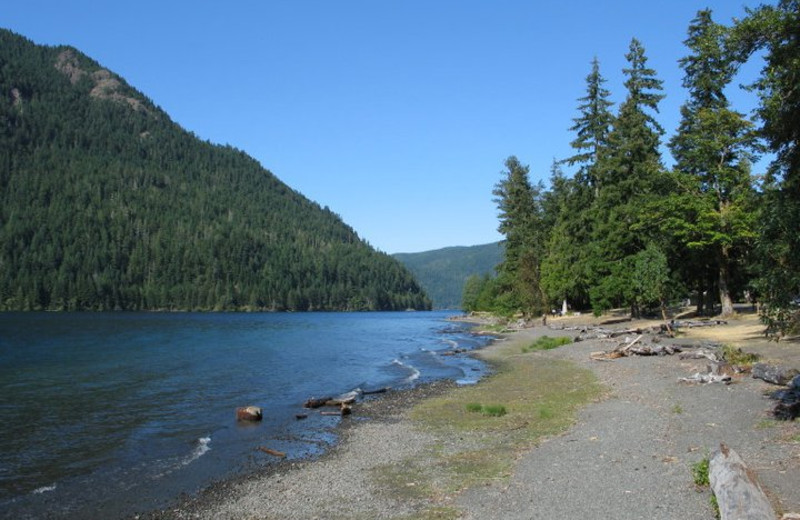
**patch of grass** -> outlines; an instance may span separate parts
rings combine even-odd
[[[487,405],[483,407],[482,414],[493,417],[501,417],[507,414],[506,407],[502,405]]]
[[[411,409],[410,418],[421,428],[435,432],[438,438],[460,440],[454,444],[445,444],[444,448],[431,456],[437,487],[436,497],[490,481],[508,479],[517,453],[536,444],[541,438],[562,432],[574,423],[577,409],[600,396],[603,390],[590,370],[580,368],[570,362],[545,358],[535,358],[519,354],[522,341],[513,337],[509,340],[481,353],[493,368],[493,375],[476,385],[460,387],[442,396],[426,400]],[[504,403],[493,406],[480,403]],[[476,407],[481,404],[480,413]]]
[[[484,405],[477,403],[471,402],[473,403],[467,403],[465,406],[466,411],[472,413],[481,413],[484,415],[494,417],[501,417],[507,414],[507,408],[503,405]]]
[[[524,353],[535,351],[548,350],[553,349],[573,342],[569,337],[557,337],[553,338],[548,336],[542,336],[530,345],[523,346],[521,350]]]
[[[759,355],[754,353],[745,352],[740,348],[735,347],[731,345],[724,345],[721,350],[722,359],[733,365],[737,365],[747,367],[755,363],[759,360]]]
[[[710,459],[708,455],[696,463],[692,464],[691,468],[694,484],[698,487],[704,488],[710,486],[709,475],[709,469]]]
[[[392,498],[405,501],[422,499],[430,496],[433,491],[433,486],[430,478],[424,468],[418,463],[414,461],[407,461],[402,464],[391,464],[382,466],[373,470],[374,479]]]
[[[483,409],[483,405],[479,403],[467,403],[465,406],[466,411],[473,413],[478,413],[482,411]]]
[[[767,429],[776,427],[779,424],[777,420],[771,419],[762,419],[756,424],[755,428],[758,429]]]
[[[678,403],[677,403],[671,408],[672,413],[677,414],[681,414],[683,413],[683,409],[681,405]]]
[[[790,436],[788,440],[791,442],[798,443],[800,443],[800,433],[798,434],[797,434]]]

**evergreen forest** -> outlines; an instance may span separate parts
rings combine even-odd
[[[773,5],[762,5],[727,25],[716,22],[710,10],[700,10],[688,24],[684,56],[678,61],[684,73],[684,95],[679,128],[668,138],[658,121],[659,103],[665,95],[658,73],[649,66],[643,43],[633,38],[626,54],[625,83],[619,106],[612,102],[597,58],[592,62],[571,128],[573,155],[553,162],[549,185],[530,182],[529,168],[513,156],[507,159],[494,193],[499,215],[499,230],[505,237],[505,254],[496,277],[471,282],[465,289],[464,310],[488,310],[509,315],[520,312],[531,317],[566,304],[573,310],[628,309],[634,317],[646,313],[665,316],[667,305],[691,299],[700,314],[732,315],[734,301],[757,303],[768,332],[780,334],[800,329],[800,88],[800,0],[779,0]],[[753,114],[739,113],[726,94],[740,87],[758,97],[758,107]],[[744,63],[757,60],[764,66],[753,84],[739,86],[736,75]],[[759,156],[769,163],[765,172],[751,171]],[[674,165],[666,168],[661,145],[667,145]]]
[[[165,112],[123,80],[74,48],[41,46],[7,30],[0,30],[0,310],[265,310],[272,311],[429,309],[430,301],[407,269],[389,255],[374,250],[335,214],[293,191],[243,151],[202,141],[173,122]]]

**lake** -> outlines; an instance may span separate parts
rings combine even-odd
[[[295,419],[307,397],[340,394],[355,389],[404,388],[444,378],[471,385],[487,370],[481,362],[466,355],[443,356],[448,350],[482,348],[489,339],[469,334],[469,326],[448,320],[449,312],[399,312],[389,313],[0,313],[0,515],[4,518],[116,518],[165,506],[181,493],[192,493],[217,480],[266,467],[275,461],[257,449],[260,445],[284,452],[292,459],[318,456],[336,441],[336,426],[341,419],[311,412],[306,420]],[[259,423],[236,423],[235,408],[249,405],[262,406],[265,419]]]

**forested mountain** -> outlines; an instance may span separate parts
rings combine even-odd
[[[484,277],[493,275],[496,268],[503,258],[503,243],[496,242],[488,244],[466,247],[451,247],[419,253],[400,253],[393,255],[410,269],[431,299],[435,308],[448,309],[460,308],[462,303],[462,291],[468,278],[472,276]]]
[[[202,141],[170,120],[169,116],[123,80],[74,48],[40,46],[7,30],[0,30],[0,310],[73,309],[304,310],[380,310],[429,308],[431,304],[409,271],[391,256],[375,251],[335,214],[295,192],[244,152]]]

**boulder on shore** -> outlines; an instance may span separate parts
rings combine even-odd
[[[262,415],[262,408],[255,406],[249,406],[245,407],[238,407],[236,410],[236,415],[237,421],[261,421],[263,416]]]

